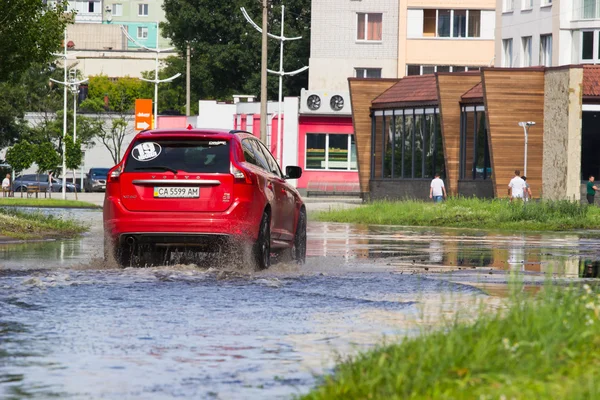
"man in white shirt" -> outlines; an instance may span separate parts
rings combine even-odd
[[[508,185],[508,193],[511,201],[516,198],[517,199],[524,199],[524,192],[526,188],[526,184],[524,180],[520,176],[520,171],[515,169],[515,176],[513,177]]]
[[[431,181],[429,197],[436,203],[441,202],[446,196],[446,192],[444,184],[440,177],[439,173],[435,173],[435,178]]]
[[[5,178],[3,179],[2,184],[2,191],[4,194],[5,197],[6,195],[7,194],[5,193],[10,192],[10,174],[7,174]]]

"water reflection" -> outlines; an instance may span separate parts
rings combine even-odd
[[[580,276],[579,260],[581,257],[600,262],[600,255],[595,251],[600,242],[597,233],[548,233],[508,234],[480,232],[468,230],[356,225],[328,223],[314,223],[309,226],[309,237],[308,252],[311,257],[342,257],[346,261],[366,259],[373,260],[383,259],[389,265],[399,267],[432,267],[460,269],[488,268],[506,271],[520,271],[528,273],[553,274],[564,276]]]

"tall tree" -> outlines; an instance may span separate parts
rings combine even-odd
[[[53,58],[52,53],[60,49],[65,27],[72,20],[72,15],[64,13],[63,2],[57,2],[55,6],[46,4],[40,0],[25,0],[11,1],[5,0],[0,2],[0,42],[2,46],[0,53],[0,81],[6,81],[12,79],[25,71],[32,65],[36,63],[46,63]]]
[[[260,89],[261,47],[261,35],[244,19],[239,7],[245,7],[250,15],[258,21],[261,14],[261,2],[244,0],[164,0],[163,6],[168,21],[161,25],[165,36],[171,39],[182,56],[189,41],[192,49],[191,87],[193,99],[229,99],[232,94],[258,94]],[[284,54],[284,67],[286,71],[295,70],[308,64],[310,45],[310,0],[296,0],[286,3],[285,36],[302,36],[302,40],[286,43]],[[301,88],[306,87],[308,80],[307,72],[293,77],[285,77],[283,90],[285,95],[299,95]],[[269,31],[275,34],[280,32],[280,13],[282,0],[271,0]],[[278,70],[279,56],[279,42],[270,38],[269,45],[269,69]],[[269,98],[275,98],[277,93],[278,78],[272,75],[269,79]],[[186,80],[182,79],[172,84],[184,86]],[[172,60],[167,63],[173,65],[176,63]],[[178,60],[177,65],[186,65]],[[184,68],[178,71],[184,73]]]

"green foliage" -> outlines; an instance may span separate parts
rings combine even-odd
[[[89,228],[74,220],[59,218],[41,213],[26,213],[14,209],[0,208],[0,235],[21,239],[28,239],[63,238],[75,237],[88,230]],[[44,199],[39,202],[45,201],[49,204],[58,204],[59,201]],[[12,200],[23,201],[20,199],[10,199]]]
[[[53,58],[52,53],[60,49],[64,30],[66,25],[71,22],[72,16],[64,13],[62,5],[55,7],[38,0],[20,0],[18,1],[0,1],[0,8],[1,21],[0,26],[0,43],[2,43],[2,51],[0,51],[0,82],[13,79],[29,68],[33,64],[47,62]]]
[[[192,103],[200,99],[211,99],[228,100],[234,94],[258,94],[260,90],[261,35],[244,19],[239,7],[245,7],[252,18],[260,24],[262,12],[260,1],[233,0],[229,1],[213,0],[165,0],[163,5],[166,15],[167,22],[161,25],[163,33],[172,40],[182,56],[179,60],[171,59],[166,64],[172,66],[177,66],[176,71],[185,74],[185,65],[183,61],[188,41],[192,47],[191,70],[191,81]],[[302,40],[286,42],[284,54],[284,70],[291,71],[298,69],[308,64],[310,46],[310,0],[297,0],[293,2],[286,2],[285,27],[285,35],[289,37],[302,36]],[[303,73],[296,76],[284,78],[284,95],[299,95],[301,88],[307,87],[308,73]],[[269,31],[279,35],[282,0],[272,0],[269,18]],[[269,69],[279,70],[279,42],[269,38]],[[269,97],[277,97],[278,78],[274,76],[269,76]],[[173,90],[184,90],[186,80],[182,77],[171,84]]]
[[[600,364],[600,293],[585,285],[582,289],[576,285],[569,288],[553,287],[548,283],[536,297],[520,294],[520,286],[513,283],[514,292],[505,307],[495,311],[482,306],[473,324],[455,319],[447,323],[440,331],[424,330],[419,337],[404,340],[398,344],[386,345],[342,362],[331,377],[327,377],[321,385],[302,399],[310,400],[327,399],[491,399],[589,399],[600,398],[600,384],[597,378]]]
[[[568,201],[537,201],[511,203],[504,199],[486,200],[474,198],[451,198],[440,204],[410,200],[393,202],[389,201],[380,201],[349,210],[331,210],[327,212],[318,213],[315,218],[325,221],[370,224],[393,225],[455,227],[481,229],[524,231],[539,230],[550,230],[555,231],[587,228],[596,229],[600,227],[600,209]]]
[[[67,135],[65,138],[66,160],[66,166],[68,170],[75,170],[79,168],[82,162],[81,141],[79,138],[75,142],[71,136]]]
[[[61,163],[61,158],[50,142],[44,142],[39,144],[34,147],[34,162],[37,164],[39,173],[52,172],[56,171]]]
[[[148,93],[148,89],[144,86],[144,82],[136,78],[126,77],[120,78],[115,81],[111,80],[105,75],[89,76],[88,93],[88,97],[81,105],[81,109],[95,112],[108,111],[120,113],[126,113],[133,112],[135,105],[136,98],[152,98],[153,93]],[[106,95],[108,99],[108,107],[107,109],[104,100]]]
[[[6,153],[6,162],[18,173],[30,167],[34,160],[33,156],[35,147],[27,141],[23,140],[11,147]]]

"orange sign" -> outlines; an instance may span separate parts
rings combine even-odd
[[[152,111],[152,99],[135,99],[135,130],[139,130],[139,131],[148,129],[152,127],[153,118]]]

